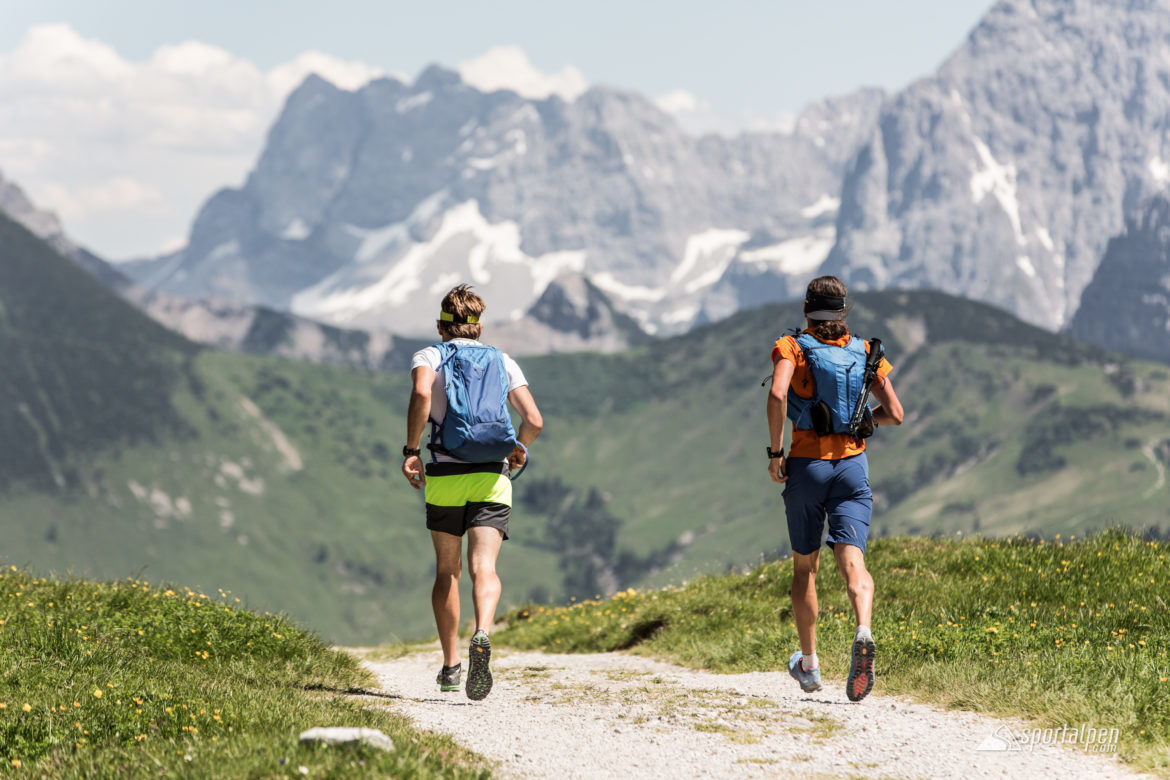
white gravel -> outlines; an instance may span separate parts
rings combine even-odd
[[[494,649],[495,686],[486,701],[472,702],[462,693],[440,693],[434,679],[442,659],[436,648],[390,661],[364,661],[377,677],[382,692],[396,699],[383,705],[409,716],[420,729],[449,734],[461,745],[496,762],[496,776],[508,778],[627,778],[833,776],[963,778],[974,777],[1136,777],[1118,760],[1073,747],[1036,744],[1032,750],[979,751],[980,744],[1004,725],[1018,734],[1025,724],[964,712],[952,712],[898,698],[873,694],[857,705],[846,700],[843,680],[828,680],[823,691],[805,696],[785,672],[718,674],[689,669],[625,653],[562,655]]]

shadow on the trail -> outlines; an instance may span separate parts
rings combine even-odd
[[[819,698],[810,698],[801,699],[801,703],[818,704],[829,705],[839,707],[853,707],[864,706],[864,702],[860,702],[842,701],[837,699]]]
[[[305,691],[315,691],[328,692],[346,695],[372,697],[399,700],[407,698],[400,695],[387,693],[379,691],[373,691],[356,687],[344,688],[315,684],[303,686]]]
[[[445,704],[451,706],[471,706],[473,702],[440,697],[426,698],[418,698],[355,687],[345,688],[344,689],[325,685],[308,685],[303,687],[304,690],[326,692],[358,697],[366,697],[414,702],[419,703],[428,703]]]

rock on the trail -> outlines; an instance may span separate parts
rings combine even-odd
[[[299,739],[300,743],[323,743],[329,745],[339,745],[355,743],[362,743],[372,747],[388,751],[394,751],[395,747],[391,738],[378,729],[355,727],[315,727],[301,733]]]

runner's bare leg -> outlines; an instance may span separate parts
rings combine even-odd
[[[444,665],[451,666],[459,663],[458,638],[458,625],[460,614],[459,582],[461,571],[462,538],[454,535],[436,531],[430,531],[436,555],[436,575],[432,593],[432,604],[438,633],[444,656]]]
[[[859,626],[870,626],[874,589],[873,580],[865,565],[864,554],[858,546],[837,543],[833,548],[838,570],[846,582],[848,594]]]
[[[490,632],[502,588],[496,569],[496,562],[503,540],[503,534],[499,529],[483,526],[468,528],[469,545],[468,550],[468,566],[473,588],[473,598],[476,620],[476,629]]]
[[[793,612],[796,622],[802,653],[810,656],[815,653],[816,625],[818,614],[818,603],[815,585],[815,579],[819,566],[819,550],[808,555],[793,553],[794,575],[791,593]]]

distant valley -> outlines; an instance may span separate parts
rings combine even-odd
[[[398,473],[407,377],[317,366],[290,360],[217,353],[182,340],[155,325],[19,225],[0,217],[0,355],[8,368],[1,380],[0,426],[6,434],[0,518],[6,541],[2,562],[111,578],[130,574],[233,592],[259,608],[286,611],[337,641],[364,642],[428,634],[430,555],[419,499]],[[781,554],[786,548],[781,499],[763,470],[763,377],[772,340],[800,318],[797,306],[785,303],[746,311],[722,322],[610,355],[582,353],[522,359],[547,422],[530,470],[517,485],[516,539],[504,548],[505,602],[553,601],[631,585],[660,584]],[[1170,372],[1047,333],[991,308],[936,293],[895,292],[860,295],[850,322],[860,335],[885,337],[908,414],[906,426],[880,431],[871,448],[877,506],[873,533],[1081,534],[1116,523],[1164,534],[1170,529],[1165,472],[1170,455]]]

